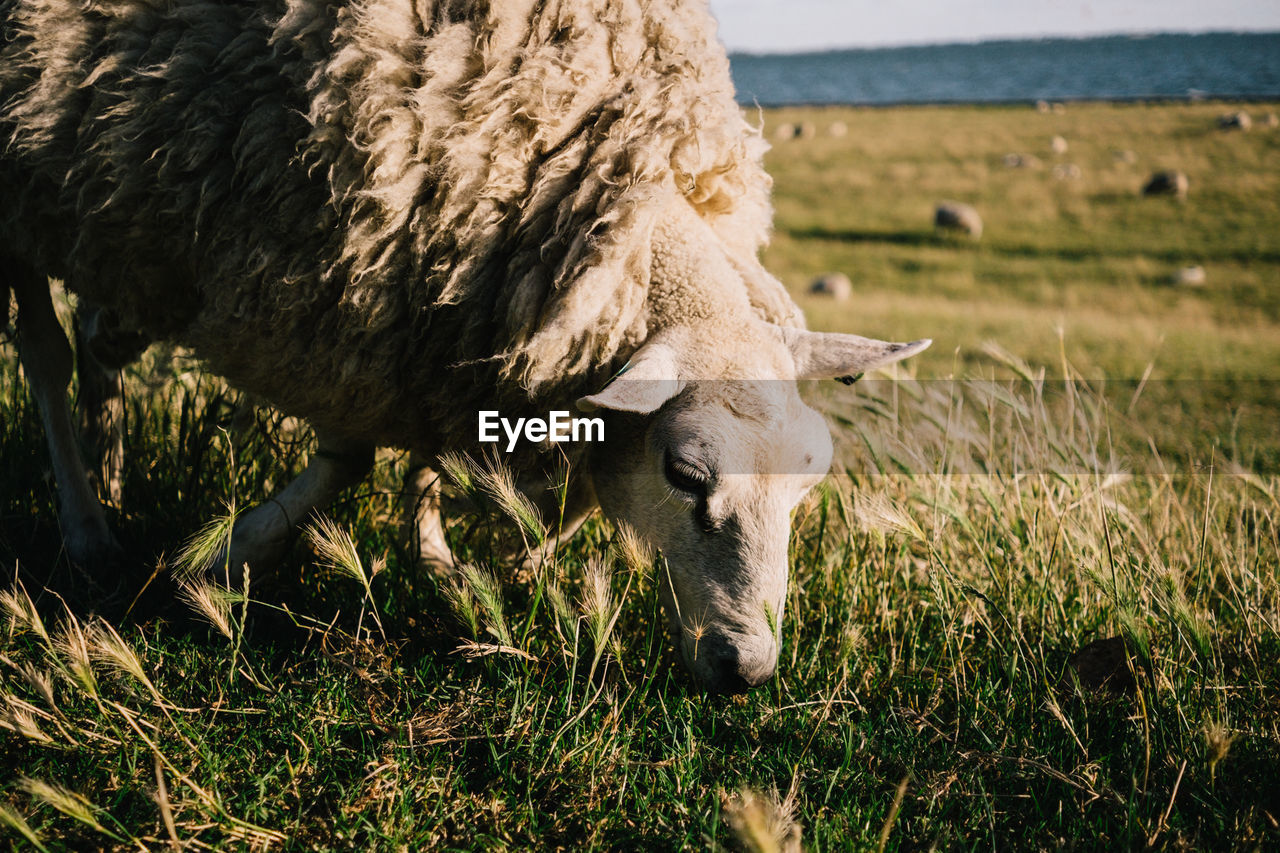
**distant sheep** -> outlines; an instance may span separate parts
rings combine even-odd
[[[1184,172],[1177,170],[1166,170],[1153,173],[1142,189],[1142,195],[1147,196],[1172,195],[1183,201],[1187,196],[1189,191],[1189,178]]]
[[[809,288],[811,294],[827,297],[837,301],[847,301],[852,295],[853,289],[852,282],[846,274],[839,272],[830,272],[822,275],[814,279]]]
[[[1172,282],[1177,285],[1193,287],[1199,287],[1204,285],[1207,280],[1207,275],[1203,266],[1197,265],[1180,267],[1172,276]]]
[[[320,448],[297,481],[238,521],[230,550],[233,566],[270,564],[287,547],[296,524],[365,474],[379,445],[406,448],[423,463],[450,449],[478,453],[477,412],[494,409],[510,420],[578,406],[605,418],[608,444],[570,447],[569,529],[599,502],[607,516],[631,524],[666,556],[668,614],[689,668],[708,689],[739,691],[769,678],[777,664],[786,595],[789,513],[828,468],[832,445],[823,419],[801,402],[792,379],[851,375],[905,358],[926,347],[805,331],[793,301],[756,259],[771,222],[762,141],[734,101],[727,60],[705,3],[680,0],[628,3],[582,0],[506,8],[424,0],[288,0],[284,2],[0,0],[0,283],[17,296],[20,356],[46,426],[68,553],[83,566],[102,566],[114,543],[78,455],[66,397],[72,355],[54,314],[47,277],[60,277],[97,325],[84,349],[124,362],[151,338],[184,344],[231,383],[314,425]],[[551,518],[545,482],[566,446],[537,442],[505,458]],[[425,554],[449,562],[430,487],[415,519]],[[413,482],[428,488],[437,478],[422,467]]]
[[[1253,122],[1249,113],[1245,111],[1235,111],[1219,116],[1217,123],[1219,128],[1224,129],[1234,129],[1243,131],[1247,131],[1251,129]]]
[[[1034,155],[1011,152],[1003,156],[1002,163],[1008,168],[1020,168],[1037,169],[1041,168],[1042,164],[1041,160]]]
[[[977,210],[969,205],[953,201],[942,201],[935,207],[934,223],[936,228],[942,231],[965,234],[974,239],[979,239],[983,232],[983,221]]]

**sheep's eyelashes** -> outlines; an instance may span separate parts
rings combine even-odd
[[[706,472],[695,465],[686,461],[667,455],[665,469],[665,475],[669,483],[675,488],[694,496],[706,496],[709,477]]]

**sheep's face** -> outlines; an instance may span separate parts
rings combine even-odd
[[[592,471],[601,505],[608,517],[629,523],[662,553],[658,580],[668,618],[689,669],[706,689],[737,693],[768,680],[776,668],[787,589],[790,516],[795,505],[825,476],[833,450],[824,419],[800,401],[794,381],[690,382],[651,416],[612,414],[607,426],[608,446],[594,456]]]
[[[833,445],[824,419],[800,400],[795,380],[818,374],[842,375],[904,358],[928,344],[896,345],[850,337],[769,328],[740,359],[746,378],[691,378],[717,361],[682,335],[664,336],[641,347],[626,370],[602,391],[579,402],[584,409],[607,409],[606,442],[591,453],[591,472],[600,505],[609,518],[627,522],[662,553],[658,578],[667,614],[688,667],[702,686],[713,691],[742,692],[769,679],[776,669],[787,593],[789,520],[793,509],[829,469]]]

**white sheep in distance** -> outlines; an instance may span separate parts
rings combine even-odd
[[[762,142],[735,105],[726,56],[704,2],[579,0],[490,4],[443,0],[107,0],[0,0],[0,277],[17,298],[20,355],[48,433],[67,553],[86,568],[103,564],[114,543],[79,456],[66,398],[72,356],[52,310],[48,277],[61,278],[97,326],[85,348],[116,364],[158,338],[188,346],[212,372],[313,425],[320,447],[296,482],[238,521],[231,546],[234,563],[269,564],[287,548],[295,525],[367,472],[376,446],[405,448],[424,461],[450,450],[478,452],[476,412],[493,409],[512,419],[578,405],[604,413],[609,442],[572,448],[574,508],[628,522],[661,549],[670,565],[669,614],[690,670],[708,690],[743,690],[770,677],[776,665],[786,584],[789,511],[827,471],[832,447],[823,419],[801,402],[793,380],[853,375],[908,357],[927,346],[806,332],[793,301],[757,261],[771,222]],[[505,459],[532,482],[560,456],[539,446]],[[428,507],[418,522],[427,549],[445,560],[438,519]]]

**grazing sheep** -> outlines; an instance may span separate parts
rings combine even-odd
[[[829,135],[835,138],[844,138],[848,133],[848,125],[842,121],[838,120],[832,122],[828,127],[828,131]]]
[[[1172,276],[1172,282],[1176,285],[1195,287],[1203,286],[1207,280],[1206,272],[1203,266],[1199,265],[1192,265],[1179,268]]]
[[[1143,196],[1172,195],[1184,201],[1189,191],[1189,178],[1184,172],[1177,170],[1166,170],[1153,173],[1142,189]]]
[[[798,137],[799,133],[799,129],[797,125],[792,123],[782,123],[774,131],[774,138],[779,141],[789,141]]]
[[[1042,164],[1039,158],[1033,155],[1011,152],[1003,156],[1003,163],[1006,168],[1019,168],[1040,169]]]
[[[811,294],[828,297],[837,301],[847,301],[852,295],[853,289],[851,280],[846,274],[839,272],[830,272],[817,277],[811,284],[809,290]]]
[[[1253,123],[1250,114],[1245,111],[1236,111],[1220,115],[1217,121],[1218,127],[1222,129],[1237,129],[1243,131],[1247,131],[1251,129]]]
[[[976,240],[981,237],[983,230],[983,220],[975,208],[969,205],[953,201],[943,201],[936,206],[934,220],[935,227],[940,230],[965,234]]]
[[[512,420],[572,407],[600,412],[607,428],[605,444],[528,442],[503,460],[533,484],[567,455],[573,464],[569,508],[579,518],[597,504],[659,546],[669,563],[668,612],[689,668],[709,690],[743,690],[770,677],[776,665],[786,592],[789,512],[828,468],[832,445],[823,419],[800,401],[794,379],[844,377],[904,359],[928,346],[806,332],[795,304],[756,259],[771,220],[762,142],[735,104],[726,57],[704,2],[512,2],[501,13],[458,0],[166,0],[0,0],[0,290],[17,296],[20,355],[47,430],[67,552],[80,565],[99,566],[114,544],[79,457],[66,396],[72,357],[51,305],[48,276],[61,278],[96,325],[86,348],[116,367],[151,339],[188,345],[214,373],[314,426],[320,448],[297,481],[238,521],[231,546],[233,565],[271,563],[285,550],[297,524],[367,472],[377,446],[405,447],[420,461],[450,450],[479,452],[477,414],[491,409]],[[448,560],[429,493],[416,519],[426,552]],[[424,467],[411,480],[424,488],[437,479]]]
[[[1060,135],[1054,135],[1050,140],[1050,149],[1053,154],[1060,156],[1066,154],[1069,148],[1067,140]]]

